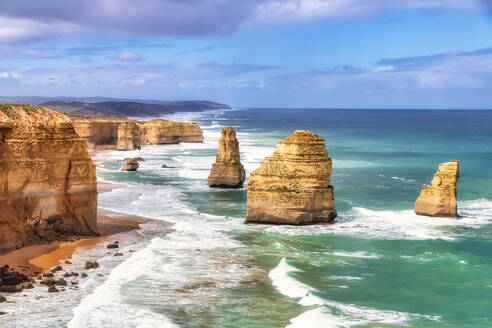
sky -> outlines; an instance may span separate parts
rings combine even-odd
[[[492,109],[492,0],[139,0],[0,0],[0,96],[38,96],[103,97],[178,100],[200,99],[225,103],[235,107],[369,108],[466,109]]]

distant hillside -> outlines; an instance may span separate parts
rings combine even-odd
[[[72,116],[109,117],[155,117],[164,114],[170,114],[180,112],[196,112],[215,109],[230,109],[228,105],[207,101],[173,101],[153,100],[131,99],[121,99],[97,97],[76,98],[72,97],[0,97],[0,103],[23,103],[42,106],[50,108],[59,112],[70,114]]]
[[[87,102],[76,102],[54,101],[40,103],[39,105],[43,107],[47,107],[60,112],[69,114],[73,116],[119,117],[123,116],[138,117],[152,117],[180,112],[199,112],[205,110],[229,108],[229,106],[212,102],[204,101],[176,101],[162,102],[158,104],[154,103],[149,103],[122,101],[111,101],[91,103]]]

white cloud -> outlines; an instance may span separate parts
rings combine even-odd
[[[117,51],[114,56],[114,58],[121,61],[130,62],[136,62],[141,61],[144,59],[143,58],[138,52],[127,50],[120,50],[122,51]]]

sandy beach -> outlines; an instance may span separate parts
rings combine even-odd
[[[73,236],[67,237],[67,241],[57,241],[46,244],[36,245],[25,247],[5,254],[0,256],[0,265],[2,266],[6,264],[20,272],[28,273],[35,272],[44,272],[57,265],[62,261],[69,260],[74,252],[80,247],[88,248],[93,247],[104,240],[109,236],[130,231],[139,228],[140,224],[148,222],[151,219],[135,216],[129,216],[101,209],[98,209],[97,225],[100,236],[96,237],[90,236]],[[110,192],[118,185],[105,182],[98,182],[98,193]],[[101,149],[95,150],[100,151]]]

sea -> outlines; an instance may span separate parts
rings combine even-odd
[[[88,277],[56,294],[47,294],[45,288],[37,288],[8,297],[14,302],[0,305],[7,314],[0,317],[1,327],[172,327],[195,328],[201,327],[302,328],[333,327],[492,327],[492,111],[460,110],[378,110],[268,109],[258,108],[208,111],[167,115],[165,119],[195,121],[204,129],[205,142],[145,146],[140,150],[124,152],[113,151],[101,152],[94,159],[99,180],[114,183],[114,190],[99,195],[99,208],[123,215],[137,215],[153,219],[138,230],[113,236],[96,248],[78,250],[66,269],[79,271],[87,259],[98,260],[100,268],[89,271]],[[307,129],[324,138],[329,155],[333,160],[332,184],[338,216],[333,224],[308,226],[244,225],[247,197],[245,188],[230,190],[208,188],[206,181],[217,151],[220,131],[227,126],[235,127],[240,145],[241,159],[248,176],[265,158],[273,153],[279,141],[299,129]],[[439,163],[459,159],[461,172],[458,189],[458,209],[461,219],[435,218],[415,215],[413,209],[421,187],[429,184]],[[145,158],[137,172],[120,171],[125,157]],[[124,256],[116,257],[104,246],[117,239]]]

